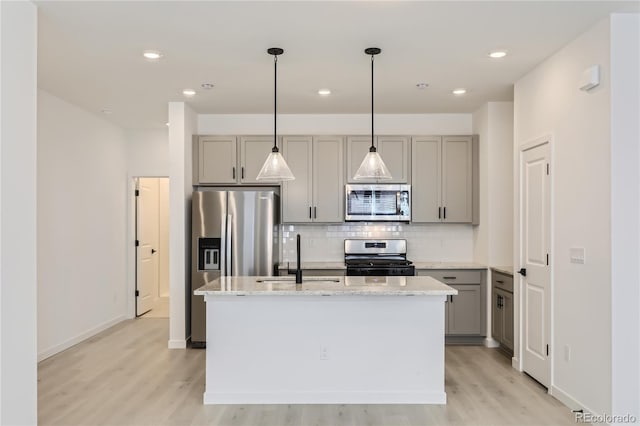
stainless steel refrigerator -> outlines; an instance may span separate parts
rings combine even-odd
[[[275,189],[255,189],[221,190],[217,188],[198,187],[193,193],[192,204],[191,336],[192,347],[204,347],[206,342],[206,330],[205,303],[202,296],[193,296],[194,290],[222,276],[270,276],[275,274],[279,260],[278,231],[280,220],[280,199]]]

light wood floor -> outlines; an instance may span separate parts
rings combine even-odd
[[[508,359],[493,349],[471,346],[447,346],[446,351],[446,390],[449,403],[445,406],[411,405],[285,405],[203,406],[205,352],[201,350],[167,350],[168,319],[141,319],[124,322],[66,351],[41,362],[38,367],[38,418],[41,425],[265,425],[271,426],[300,425],[389,425],[575,425],[571,411],[546,393],[544,389],[530,378],[513,370]]]

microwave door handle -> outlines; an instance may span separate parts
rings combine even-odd
[[[396,195],[396,215],[400,216],[401,214],[401,199],[400,192],[397,192]]]

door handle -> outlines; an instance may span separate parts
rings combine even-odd
[[[233,217],[232,215],[227,215],[226,232],[227,237],[226,246],[226,251],[227,251],[226,255],[227,267],[226,271],[228,276],[231,276],[234,272],[232,268],[232,234],[231,230]]]
[[[527,273],[526,268],[522,268],[517,272],[521,275],[525,277],[526,277]]]
[[[153,254],[157,252],[156,250],[152,248],[151,250],[151,254]]]

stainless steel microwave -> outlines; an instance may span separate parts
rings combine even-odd
[[[409,222],[411,219],[411,185],[383,184],[355,184],[345,186],[345,221],[386,221]]]

